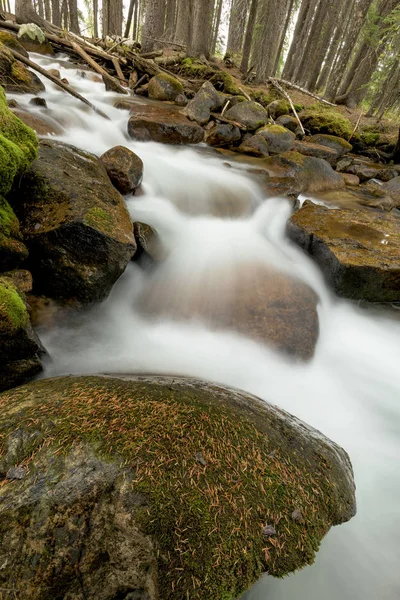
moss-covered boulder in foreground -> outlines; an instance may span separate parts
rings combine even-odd
[[[354,486],[350,462],[344,451],[315,430],[281,410],[246,393],[201,381],[176,377],[126,377],[65,377],[37,382],[0,395],[0,434],[4,443],[0,471],[3,480],[0,489],[0,586],[12,589],[27,600],[78,599],[83,595],[89,600],[113,600],[126,597],[153,600],[234,600],[266,571],[279,577],[312,562],[321,540],[331,526],[350,519],[355,513]]]
[[[39,155],[14,190],[10,200],[19,218],[25,242],[29,250],[28,264],[34,278],[34,292],[56,299],[74,299],[84,303],[98,301],[107,296],[116,280],[124,270],[136,248],[130,218],[122,197],[112,185],[105,168],[98,158],[86,152],[59,142],[43,140],[40,146]]]
[[[309,253],[318,263],[338,294],[352,299],[376,302],[398,302],[400,298],[400,219],[395,213],[367,208],[333,209],[307,202],[292,216],[288,223],[288,235]]]

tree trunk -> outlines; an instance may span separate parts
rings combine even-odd
[[[295,66],[298,61],[301,46],[300,45],[303,39],[306,26],[308,21],[312,6],[315,0],[303,0],[300,9],[296,24],[292,42],[285,63],[282,75],[283,78],[287,80],[291,80],[293,76]]]
[[[40,17],[44,18],[44,4],[43,0],[37,0],[37,11]]]
[[[190,36],[191,27],[190,27],[192,11],[191,0],[178,0],[177,11],[177,17],[176,28],[175,32],[174,41],[181,44],[188,45]]]
[[[60,4],[60,0],[51,0],[52,10],[52,22],[55,26],[60,27],[61,27],[61,17]]]
[[[135,6],[137,0],[130,0],[129,8],[128,13],[125,30],[124,35],[125,38],[128,38],[130,33],[132,22],[133,14]]]
[[[217,6],[215,23],[214,28],[212,44],[211,49],[211,54],[214,55],[216,51],[217,42],[218,40],[218,36],[221,20],[222,11],[223,5],[223,0],[218,0],[218,4]]]
[[[262,82],[268,77],[274,75],[274,68],[276,61],[277,52],[285,23],[285,19],[287,12],[290,0],[263,0],[261,7],[259,20],[260,28],[254,44],[253,59],[257,76],[257,81]]]
[[[295,0],[291,0],[288,8],[284,26],[281,37],[277,52],[275,63],[273,71],[274,75],[277,73],[282,52],[284,45],[285,40],[288,30],[292,16],[293,9]]]
[[[210,54],[211,40],[211,30],[214,5],[214,0],[193,0],[192,19],[192,24],[191,33],[187,50],[188,56],[195,57],[199,57],[204,56],[208,58]]]
[[[122,0],[103,0],[102,18],[103,24],[103,37],[106,37],[108,35],[113,35],[122,36],[122,22],[123,18],[122,7]]]
[[[134,40],[137,40],[139,36],[138,37],[139,21],[139,0],[137,0],[135,6],[133,22],[133,29],[132,36]]]
[[[295,77],[295,81],[307,88],[310,75],[314,74],[320,59],[321,45],[322,29],[325,16],[325,0],[319,0],[319,1],[307,38],[304,42],[304,51]]]
[[[248,0],[232,0],[232,4],[230,14],[227,47],[227,53],[234,54],[238,54],[241,52],[242,48],[246,22],[249,5]]]
[[[167,0],[166,11],[165,28],[165,32],[167,38],[172,40],[174,36],[175,30],[177,0]]]
[[[251,4],[244,43],[243,50],[241,65],[240,70],[241,68],[242,73],[247,74],[249,67],[249,62],[251,51],[253,38],[253,34],[258,10],[258,0],[252,0]]]
[[[62,24],[64,29],[68,30],[69,26],[69,17],[68,4],[67,0],[62,0],[61,15],[62,13]]]
[[[163,0],[146,0],[145,13],[145,19],[142,36],[142,49],[145,53],[153,50],[156,44],[155,39],[159,39],[163,33],[164,28],[163,11],[165,4]]]
[[[78,15],[77,0],[69,0],[69,7],[70,27],[70,31],[79,35],[80,35],[80,32]]]
[[[51,12],[51,7],[50,0],[44,0],[45,15],[45,19],[50,22],[52,21]]]

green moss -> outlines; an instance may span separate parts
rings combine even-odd
[[[215,87],[222,88],[219,90],[225,93],[233,95],[243,95],[243,89],[240,89],[241,87],[232,76],[228,73],[221,70],[214,74],[210,81]]]
[[[5,196],[10,190],[15,177],[23,172],[28,167],[32,160],[36,157],[38,142],[36,134],[9,110],[4,92],[0,86],[0,196]]]
[[[108,212],[99,207],[94,207],[87,211],[84,218],[84,223],[87,225],[96,229],[99,229],[105,233],[112,233],[113,231],[114,221],[112,215]]]
[[[184,59],[181,63],[180,68],[181,73],[187,77],[197,79],[195,78],[206,79],[213,75],[215,71],[210,67],[197,60],[188,57]]]
[[[302,104],[298,104],[294,103],[294,107],[297,112],[299,112],[303,110],[304,109],[304,105]]]
[[[4,44],[7,47],[16,50],[22,54],[26,53],[23,47],[19,42],[18,39],[14,35],[7,31],[0,31],[0,44]]]
[[[20,237],[19,228],[19,222],[12,209],[6,200],[0,197],[0,233],[8,237],[10,236],[15,237]]]
[[[273,133],[287,133],[288,130],[284,127],[276,124],[273,124],[269,125],[269,124],[262,128],[263,130],[267,130]]]
[[[301,113],[300,117],[304,127],[311,131],[312,134],[323,133],[342,137],[345,139],[349,139],[352,134],[353,128],[352,123],[338,111],[315,104]]]
[[[365,146],[375,146],[378,142],[380,138],[380,133],[364,131],[357,136],[357,139]]]
[[[257,102],[263,106],[266,107],[274,100],[274,98],[272,94],[268,94],[260,90],[252,90],[250,94],[253,100]]]
[[[28,319],[28,314],[25,304],[11,280],[5,277],[0,277],[0,334],[11,335],[15,334],[16,332],[26,326]]]
[[[90,443],[104,459],[117,460],[134,470],[133,492],[148,497],[147,506],[136,508],[135,517],[144,532],[153,536],[157,548],[159,585],[165,600],[216,600],[237,598],[268,569],[269,573],[279,577],[313,561],[321,539],[334,519],[333,492],[329,471],[322,459],[320,470],[309,471],[303,457],[298,461],[292,451],[282,457],[275,442],[268,439],[248,417],[240,418],[232,408],[216,403],[212,392],[194,386],[182,388],[138,381],[133,382],[108,378],[86,377],[84,379],[62,378],[40,382],[2,394],[0,401],[2,420],[0,435],[4,439],[15,427],[7,416],[7,410],[19,409],[18,427],[40,431],[52,443],[45,449],[52,457],[55,449],[67,453],[79,443]],[[273,525],[278,533],[272,538],[264,538],[261,530],[266,523]],[[291,516],[294,509],[301,511],[305,522],[294,522]],[[207,466],[195,459],[198,452],[202,454]]]

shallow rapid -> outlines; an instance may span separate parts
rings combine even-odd
[[[66,128],[59,139],[99,155],[114,145],[126,145],[141,157],[145,166],[142,196],[126,198],[132,220],[146,223],[156,230],[166,259],[158,264],[131,263],[105,303],[84,312],[68,316],[55,326],[38,332],[51,357],[46,366],[45,377],[64,373],[129,372],[173,373],[196,376],[242,388],[284,408],[320,430],[347,450],[353,463],[357,488],[358,514],[352,521],[331,530],[323,542],[314,565],[281,581],[266,577],[244,596],[246,600],[393,600],[400,595],[398,570],[400,518],[400,476],[397,464],[400,456],[400,380],[399,361],[400,319],[382,312],[363,309],[332,296],[315,264],[285,238],[285,223],[293,208],[286,199],[265,200],[261,189],[243,167],[229,168],[224,158],[206,149],[176,148],[158,144],[133,142],[126,136],[127,112],[114,108],[115,94],[104,91],[104,85],[79,76],[75,67],[63,59],[47,59],[33,55],[34,60],[47,67],[58,68],[73,86],[110,116],[108,122],[46,81],[45,98],[52,118]],[[297,276],[313,287],[319,297],[320,336],[313,360],[307,364],[296,362],[233,330],[216,330],[195,317],[182,319],[162,313],[148,317],[138,310],[142,296],[151,298],[152,282],[179,281],[172,293],[185,314],[192,300],[192,291],[201,289],[210,304],[217,302],[214,281],[223,275],[237,282],[241,265],[260,264]],[[22,106],[28,106],[30,96],[15,97]],[[45,109],[28,107],[40,114]]]

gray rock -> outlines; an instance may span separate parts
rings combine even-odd
[[[230,124],[225,124],[221,123],[216,125],[209,130],[206,136],[205,140],[208,145],[213,146],[220,146],[218,147],[230,146],[234,144],[240,140],[241,136],[239,128],[234,125]]]
[[[203,140],[204,134],[203,128],[196,123],[194,123],[178,112],[159,107],[144,105],[140,105],[133,113],[128,122],[128,133],[131,138],[141,141],[153,141],[170,144],[195,144],[199,143]]]
[[[245,101],[237,104],[227,110],[224,116],[238,124],[244,129],[250,131],[254,131],[265,125],[268,121],[268,114],[264,107],[256,102],[252,101]]]
[[[210,82],[206,81],[190,102],[186,106],[182,113],[190,119],[202,125],[206,124],[209,120],[211,112],[223,106],[225,100],[223,95],[218,92]]]
[[[293,148],[295,141],[295,137],[294,133],[279,125],[267,125],[257,131],[257,135],[262,137],[266,140],[268,148],[268,152],[272,154],[278,154],[289,151]]]

